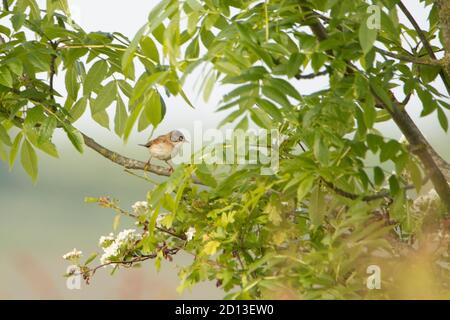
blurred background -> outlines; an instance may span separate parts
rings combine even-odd
[[[77,153],[70,144],[65,135],[59,132],[54,139],[59,151],[60,159],[53,159],[39,152],[39,178],[35,186],[18,163],[11,173],[5,163],[0,163],[0,299],[208,299],[221,298],[224,294],[215,287],[215,283],[205,283],[181,294],[176,291],[178,285],[177,266],[188,263],[191,257],[178,255],[173,263],[163,263],[160,272],[156,272],[151,260],[138,269],[128,270],[121,269],[113,277],[105,270],[99,270],[89,286],[83,284],[80,290],[67,290],[64,276],[68,263],[62,259],[62,255],[74,247],[83,251],[84,258],[99,250],[97,243],[100,236],[108,234],[112,229],[113,211],[83,202],[86,196],[107,196],[120,199],[122,207],[129,208],[134,202],[145,199],[150,184],[127,173],[120,167],[108,161],[90,149],[86,149],[84,154]],[[129,5],[117,0],[76,0],[70,2],[74,18],[86,31],[119,31],[130,37],[143,25],[150,10],[158,1],[133,0]],[[201,121],[204,129],[215,128],[224,115],[213,112],[227,88],[217,87],[206,104],[198,95],[198,85],[203,75],[200,70],[187,81],[185,91],[197,108],[191,110],[182,99],[171,97],[166,99],[167,111],[166,118],[154,134],[162,134],[177,128],[191,132],[195,121]],[[126,145],[112,133],[91,121],[87,114],[74,125],[103,145],[127,156],[145,161],[149,158],[146,150],[136,146],[148,140],[150,132],[134,133]],[[423,119],[418,117],[422,108],[415,97],[408,106],[408,110],[436,149],[446,160],[450,160],[449,136],[441,131],[435,112]],[[302,94],[307,94],[328,82],[323,78],[299,82],[296,86]],[[402,135],[388,122],[377,126],[388,136],[397,139]],[[413,5],[411,11],[423,26],[427,26],[425,9]],[[57,90],[64,92],[64,77],[60,75],[57,80]],[[120,228],[129,227],[125,222]],[[44,1],[37,1],[42,5]]]

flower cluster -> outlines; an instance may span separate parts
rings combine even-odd
[[[100,259],[100,263],[104,264],[115,261],[118,261],[125,258],[135,247],[136,243],[142,239],[142,235],[137,233],[135,229],[128,229],[121,231],[115,238],[112,233],[107,236],[102,236],[99,241],[100,246],[104,252]]]
[[[145,201],[138,201],[132,205],[132,208],[135,214],[139,215],[140,214],[145,213],[145,211],[147,211],[149,207],[147,202]]]
[[[99,246],[103,248],[107,248],[108,247],[114,242],[115,238],[113,233],[111,233],[107,236],[101,236],[99,240]]]
[[[73,250],[63,255],[63,259],[70,261],[75,262],[82,256],[82,251],[80,251],[75,248]]]
[[[196,232],[196,229],[194,227],[190,227],[185,234],[186,235],[186,239],[187,241],[191,241],[193,238]]]

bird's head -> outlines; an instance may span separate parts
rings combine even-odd
[[[182,132],[181,132],[177,130],[172,130],[174,131],[171,131],[169,136],[171,141],[172,142],[176,144],[181,143],[179,144],[183,143],[188,142]]]

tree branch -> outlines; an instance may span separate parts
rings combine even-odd
[[[383,48],[374,47],[376,51],[377,51],[382,54],[396,59],[402,61],[410,62],[416,64],[434,66],[442,66],[442,64],[441,60],[429,59],[421,58],[410,55],[400,54],[395,53],[382,49]]]
[[[436,4],[438,7],[439,11],[439,15],[440,29],[442,33],[443,43],[445,50],[446,54],[450,56],[450,5],[448,1],[449,0],[436,0]]]
[[[431,45],[415,19],[403,3],[400,0],[397,4],[401,10],[405,15],[412,25],[416,31],[419,37],[429,56],[434,60],[438,60],[435,54]],[[439,74],[447,90],[448,94],[450,94],[450,81],[444,69],[439,70]],[[450,50],[450,47],[445,49]]]
[[[158,175],[165,176],[170,176],[171,174],[170,168],[166,168],[161,166],[149,164],[148,163],[126,157],[119,154],[106,148],[98,143],[92,138],[81,132],[83,137],[85,145],[111,161],[125,168],[130,169],[149,171]]]
[[[316,77],[321,76],[328,74],[328,71],[326,70],[315,73],[305,74],[301,74],[299,73],[295,75],[295,77],[297,80],[304,79],[312,79]]]
[[[339,195],[352,200],[361,199],[362,201],[369,202],[377,200],[384,198],[392,199],[390,195],[390,192],[386,190],[374,194],[363,196],[352,193],[341,189],[337,187],[332,183],[328,181],[327,181],[322,178],[321,180],[323,181],[325,185]],[[414,188],[414,186],[412,185],[408,185],[403,188],[405,190],[409,190]]]
[[[448,213],[450,213],[450,188],[445,177],[436,162],[432,154],[437,154],[422,134],[414,122],[396,99],[393,93],[388,91],[391,99],[393,108],[388,107],[379,96],[372,89],[372,92],[378,104],[390,113],[394,121],[402,132],[412,147],[415,153],[421,161],[425,169],[433,184],[436,191],[440,197]],[[321,41],[328,39],[327,31],[321,23],[318,18],[314,16],[314,12],[301,1],[299,1],[300,7],[309,19],[308,23],[313,34]],[[358,70],[351,62],[347,61],[348,69],[351,74],[354,69]],[[333,52],[328,49],[327,54],[334,57]]]
[[[110,150],[96,142],[93,138],[90,137],[78,130],[83,137],[85,145],[111,161],[127,169],[141,170],[149,172],[162,176],[170,176],[172,172],[171,172],[170,168],[160,166],[146,163],[135,159],[129,158]],[[24,120],[20,117],[15,116],[11,120],[20,128],[23,124]],[[10,117],[9,113],[5,110],[0,108],[0,113],[4,114],[5,116]],[[193,181],[197,184],[202,184],[197,178],[193,177]],[[38,127],[41,124],[37,124]]]

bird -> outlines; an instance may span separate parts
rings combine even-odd
[[[174,169],[170,161],[171,159],[177,155],[181,148],[182,144],[188,142],[182,132],[178,130],[174,130],[164,135],[161,135],[156,138],[149,141],[145,144],[138,144],[141,146],[148,148],[150,155],[147,165],[150,165],[150,162],[153,157],[166,162],[169,166],[172,173]]]

